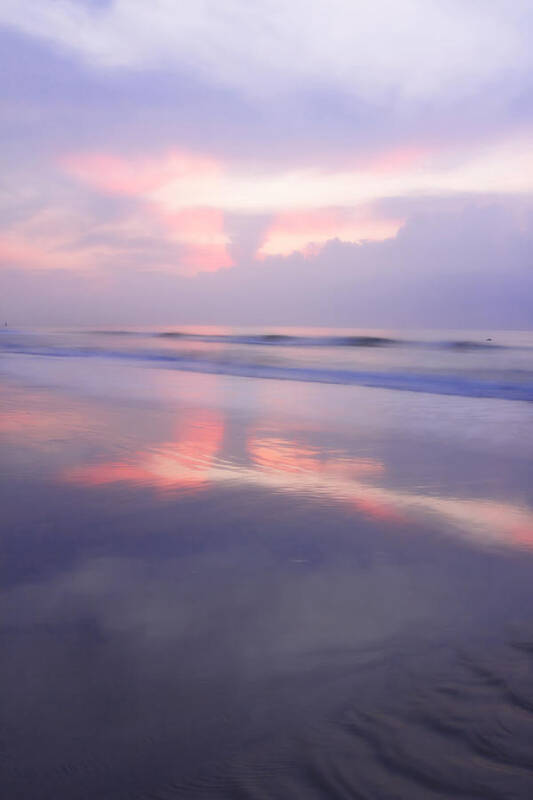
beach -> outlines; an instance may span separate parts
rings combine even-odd
[[[37,800],[145,798],[526,798],[531,797],[533,714],[533,462],[533,338],[523,333],[276,330],[9,331],[0,342],[2,553],[1,768],[7,797]]]

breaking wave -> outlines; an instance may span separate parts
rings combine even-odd
[[[482,341],[472,340],[454,340],[438,342],[422,340],[413,340],[373,335],[327,335],[321,336],[280,334],[276,333],[252,334],[231,334],[197,333],[185,331],[169,331],[140,333],[139,331],[117,330],[97,330],[90,333],[105,336],[143,336],[165,339],[195,342],[265,346],[330,347],[389,347],[398,346],[445,349],[460,351],[501,349],[505,347],[489,338]]]
[[[458,370],[450,372],[419,369],[388,369],[374,370],[329,366],[327,360],[312,366],[303,366],[295,362],[265,363],[241,358],[239,354],[228,351],[212,352],[175,352],[171,350],[131,349],[118,349],[88,346],[68,347],[63,345],[32,340],[24,341],[19,337],[15,340],[3,342],[0,353],[58,358],[115,359],[125,362],[134,362],[190,372],[227,375],[249,378],[363,386],[395,390],[470,397],[533,401],[533,370],[509,369],[486,373],[466,372]]]

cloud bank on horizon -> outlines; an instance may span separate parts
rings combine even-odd
[[[0,7],[0,36],[4,77],[0,87],[1,108],[0,281],[2,313],[18,324],[76,322],[278,324],[531,326],[533,186],[533,55],[528,36],[533,24],[533,5],[527,0],[347,0],[186,2],[129,0],[5,0]]]

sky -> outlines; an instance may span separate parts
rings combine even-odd
[[[316,325],[362,327],[532,328],[533,324],[533,106],[533,0],[222,0],[2,0],[0,7],[0,108],[0,316],[17,325],[127,324]]]

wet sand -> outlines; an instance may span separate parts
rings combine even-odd
[[[403,393],[355,387],[316,386],[100,364],[90,371],[42,359],[37,369],[4,372],[1,384],[2,556],[1,771],[8,798],[289,798],[530,798],[533,790],[533,591],[532,407],[528,403]]]

